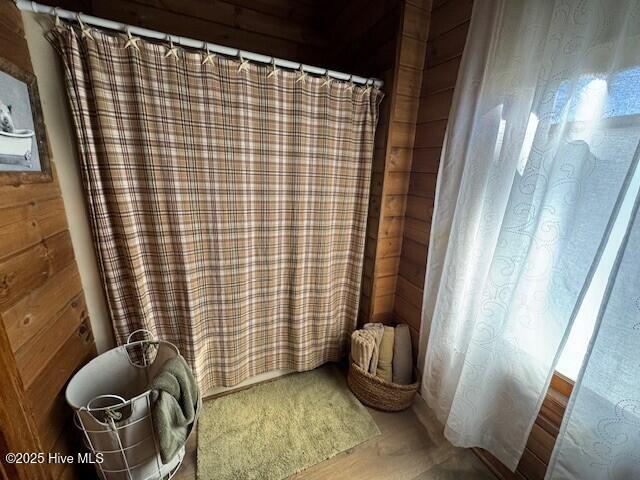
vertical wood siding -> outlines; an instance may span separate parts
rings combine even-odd
[[[64,389],[70,376],[96,352],[94,344],[57,179],[55,173],[51,182],[0,186],[0,353],[3,369],[1,391],[6,409],[1,410],[11,418],[2,418],[2,447],[10,451],[71,453],[73,437],[70,421],[71,413],[64,400]],[[3,56],[23,69],[32,72],[32,68],[19,12],[9,0],[0,0],[0,37],[4,43]],[[73,478],[76,468],[59,464],[45,464],[40,466],[27,465],[4,471],[8,478]]]

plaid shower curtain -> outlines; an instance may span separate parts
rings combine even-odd
[[[94,238],[117,341],[121,344],[132,330],[144,327],[159,337],[175,343],[193,368],[203,391],[215,386],[230,386],[259,373],[281,368],[303,371],[342,357],[356,321],[363,256],[374,133],[382,94],[377,90],[309,76],[299,81],[300,73],[281,71],[269,76],[273,67],[245,63],[217,56],[202,64],[206,53],[176,49],[173,56],[169,46],[139,40],[127,45],[126,35],[62,25],[51,32],[51,40],[62,56],[68,94],[77,137]]]

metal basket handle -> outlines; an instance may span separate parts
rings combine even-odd
[[[146,334],[151,339],[147,341],[157,341],[157,339],[149,330],[145,329],[137,329],[128,335],[125,344],[128,344],[133,343],[132,338],[136,335],[142,333]]]
[[[129,402],[121,396],[112,394],[106,394],[97,396],[89,401],[86,406],[86,410],[97,420],[104,423],[104,420],[98,418],[93,412],[102,412],[106,417],[115,421],[119,421],[122,420],[123,413],[119,409],[126,406]],[[92,406],[94,403],[106,399],[111,400],[115,400],[118,402],[110,405],[97,407]]]
[[[129,334],[124,345],[125,349],[129,357],[130,364],[138,368],[146,368],[154,361],[148,362],[148,361],[152,356],[151,349],[157,346],[158,342],[157,338],[147,329],[138,329]],[[135,346],[141,348],[142,361],[141,363],[135,360],[132,356],[132,352],[131,348]],[[140,340],[133,340],[133,337],[139,334],[144,334],[144,338]]]

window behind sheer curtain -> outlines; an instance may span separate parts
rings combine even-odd
[[[633,204],[637,194],[640,181],[640,173],[636,172],[634,179],[624,199],[590,286],[585,296],[556,368],[558,372],[573,380],[577,377],[591,338],[597,315],[601,305],[608,279],[612,271],[613,265],[625,232],[630,222]],[[578,121],[577,114],[594,107],[602,108],[602,120],[598,128],[604,132],[609,132],[613,135],[626,135],[632,138],[637,138],[640,119],[640,65],[619,71],[609,76],[608,82],[593,75],[585,75],[578,85],[583,94],[577,96],[581,102],[572,102],[569,111],[569,120]],[[560,113],[570,100],[568,83],[564,83],[559,90],[556,99],[557,105],[556,118],[559,122]]]

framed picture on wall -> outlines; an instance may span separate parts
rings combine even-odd
[[[26,183],[51,180],[51,174],[48,147],[35,75],[23,70],[0,56],[0,184]]]

